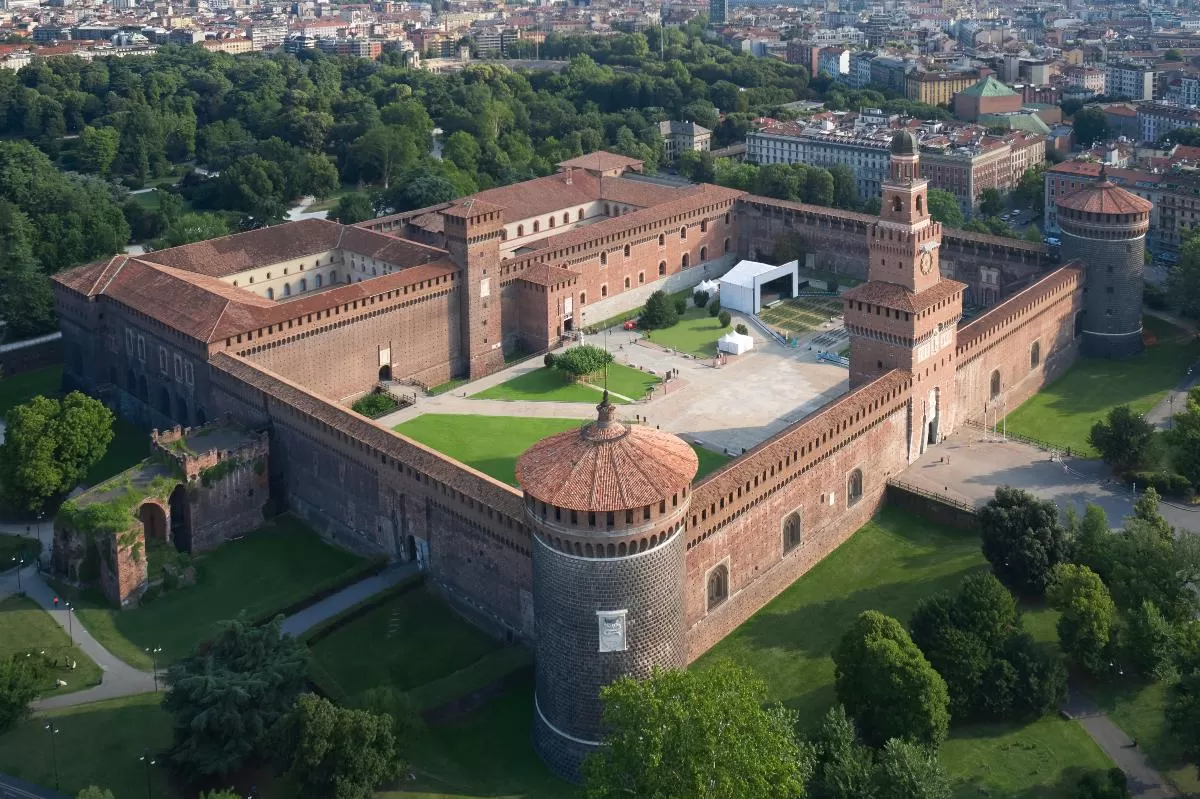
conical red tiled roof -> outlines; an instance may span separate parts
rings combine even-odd
[[[530,495],[548,504],[570,510],[604,512],[633,509],[656,504],[681,492],[690,485],[698,469],[698,459],[691,447],[675,435],[645,426],[625,424],[613,418],[615,410],[606,397],[599,409],[598,420],[573,431],[568,431],[545,439],[531,447],[517,460],[516,473],[519,484]]]
[[[1153,207],[1152,203],[1116,185],[1108,179],[1105,169],[1102,167],[1097,181],[1087,185],[1057,201],[1058,208],[1079,212],[1092,213],[1127,214],[1150,213]]]

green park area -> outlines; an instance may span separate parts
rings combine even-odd
[[[80,690],[100,683],[101,673],[99,666],[73,644],[65,630],[44,610],[32,600],[22,596],[11,596],[0,601],[0,660],[23,655],[42,658],[46,668],[40,695],[48,696]],[[57,686],[59,680],[66,683],[65,687]]]
[[[64,596],[77,604],[77,618],[98,641],[115,655],[136,667],[148,669],[152,663],[145,649],[161,647],[163,663],[185,656],[193,646],[213,633],[218,622],[236,617],[243,612],[252,619],[281,610],[332,585],[342,583],[367,564],[362,558],[326,543],[294,517],[282,515],[243,539],[225,544],[211,552],[192,559],[198,575],[195,585],[173,589],[133,610],[120,610],[111,607],[92,591],[82,594],[60,587]]]
[[[1177,385],[1190,366],[1200,358],[1200,341],[1184,330],[1152,316],[1146,316],[1143,323],[1151,339],[1144,353],[1136,357],[1116,360],[1081,358],[1061,377],[1028,400],[1007,416],[1007,432],[1032,438],[1089,457],[1098,457],[1097,453],[1088,443],[1088,435],[1092,426],[1116,406],[1128,404],[1135,413],[1146,413],[1165,397],[1168,391]]]
[[[717,339],[734,328],[723,327],[717,317],[711,316],[707,309],[689,306],[676,324],[670,327],[644,331],[649,340],[666,348],[701,358],[713,358],[717,352]]]
[[[802,722],[815,726],[835,700],[832,650],[860,612],[873,608],[905,622],[921,598],[956,587],[963,577],[985,565],[977,535],[950,530],[889,508],[719,643],[696,664],[700,669],[724,657],[752,669],[766,681],[771,697],[798,711]],[[1030,724],[1004,723],[952,727],[949,740],[943,745],[942,761],[959,797],[999,796],[1042,797],[1065,796],[1082,770],[1109,768],[1111,763],[1077,723],[1047,716]],[[1040,643],[1056,646],[1051,611],[1040,610],[1025,613],[1026,626]]]
[[[563,371],[547,367],[541,367],[475,394],[470,398],[485,400],[522,400],[529,401],[599,403],[606,377],[600,375],[591,376],[585,381],[574,381]],[[609,364],[607,372],[607,382],[614,404],[623,404],[643,398],[652,388],[661,382],[657,377],[634,368],[620,364]]]
[[[1090,688],[1093,697],[1114,723],[1138,743],[1139,748],[1146,752],[1153,765],[1185,796],[1192,797],[1200,796],[1200,772],[1195,764],[1186,762],[1178,738],[1171,734],[1164,723],[1168,700],[1169,685],[1159,682],[1135,682],[1101,684]]]
[[[581,419],[540,418],[444,414],[424,414],[394,427],[398,432],[500,481],[516,486],[515,460],[530,447],[542,439],[567,430],[576,429],[586,422]],[[723,455],[692,445],[700,461],[697,479],[723,465],[728,459]]]

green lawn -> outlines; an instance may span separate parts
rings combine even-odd
[[[1104,418],[1110,409],[1128,403],[1136,412],[1144,413],[1153,408],[1182,377],[1190,365],[1200,357],[1200,340],[1193,339],[1184,331],[1148,315],[1144,320],[1145,328],[1157,338],[1157,343],[1135,358],[1116,360],[1082,358],[1060,378],[1024,403],[1007,417],[1007,431],[1041,440],[1089,457],[1097,457],[1096,453],[1087,442],[1088,433],[1095,422]]]
[[[50,615],[32,600],[21,596],[12,596],[0,601],[0,659],[6,659],[12,655],[33,652],[45,653],[53,665],[48,671],[40,695],[46,696],[80,690],[100,683],[102,672],[98,665],[71,643],[67,633]],[[65,688],[58,688],[56,682],[59,678],[68,684]],[[73,661],[76,668],[70,668]]]
[[[139,668],[149,668],[151,664],[144,648],[163,647],[161,662],[169,662],[187,654],[194,645],[215,632],[217,622],[233,618],[243,611],[251,617],[290,605],[361,564],[362,558],[326,543],[297,520],[284,515],[241,540],[228,543],[210,553],[195,559],[198,575],[196,585],[168,592],[141,608],[121,611],[91,599],[77,597],[77,617],[99,642],[123,660]]]
[[[394,430],[509,485],[516,486],[515,460],[535,443],[554,434],[577,428],[586,422],[581,419],[535,418],[496,416],[444,414],[425,414],[395,426]],[[729,458],[692,444],[700,462],[697,479],[724,464]]]
[[[395,597],[323,638],[312,647],[313,657],[325,674],[333,678],[344,695],[352,696],[371,687],[389,685],[403,691],[409,691],[459,671],[504,647],[501,643],[459,617],[428,590],[416,589]]]
[[[24,536],[5,534],[0,534],[0,572],[4,572],[16,565],[16,559],[22,559],[26,564],[35,562],[40,551],[40,543],[37,539]]]
[[[1139,748],[1145,751],[1154,766],[1186,796],[1200,796],[1200,779],[1195,765],[1186,763],[1182,757],[1178,740],[1165,728],[1165,710],[1168,699],[1168,687],[1161,683],[1100,684],[1089,688],[1092,696],[1109,714],[1111,719],[1127,734],[1137,740]]]
[[[435,396],[452,391],[464,385],[469,382],[467,378],[456,378],[429,388],[426,392],[431,396]]]
[[[89,785],[103,786],[119,797],[139,797],[147,794],[147,771],[138,757],[146,752],[157,754],[171,743],[171,718],[160,708],[161,694],[144,694],[53,711],[23,720],[13,729],[0,736],[0,772],[51,788],[55,786],[54,754],[62,793],[72,796]],[[150,786],[153,797],[183,797],[169,788],[165,769],[155,766],[150,769]],[[51,722],[58,728],[52,752],[49,732],[44,727]]]
[[[859,612],[873,608],[906,621],[919,600],[935,592],[951,589],[968,573],[984,566],[978,538],[887,509],[838,549],[713,648],[696,664],[701,668],[719,658],[729,658],[753,669],[766,680],[771,697],[799,711],[802,727],[815,726],[835,699],[831,651]],[[1078,725],[1047,717],[1031,725],[989,725],[955,728],[943,751],[943,763],[954,780],[958,796],[1053,797],[1061,780],[1069,780],[1075,767],[1109,767],[1109,761]],[[1045,642],[1053,618],[1041,610],[1026,620],[1035,636]]]
[[[717,351],[716,344],[718,339],[733,328],[723,328],[717,318],[709,316],[707,309],[690,306],[678,323],[670,328],[647,331],[648,337],[651,341],[674,350],[699,357],[714,357]]]
[[[84,480],[87,485],[96,485],[121,472],[139,463],[150,455],[150,435],[148,431],[132,424],[123,418],[116,417],[113,427],[114,436],[104,456],[88,472]]]
[[[570,402],[598,404],[602,396],[601,389],[605,380],[600,374],[589,378],[591,385],[568,381],[564,373],[552,368],[543,367],[526,373],[473,395],[472,399],[497,400],[516,400]],[[631,367],[620,364],[611,364],[608,369],[607,384],[613,393],[612,400],[613,404],[627,404],[625,397],[634,400],[642,399],[648,391],[661,382],[659,378]]]
[[[28,400],[37,395],[57,396],[61,391],[62,367],[57,365],[25,372],[21,372],[10,376],[0,374],[0,416],[4,415],[11,408]]]

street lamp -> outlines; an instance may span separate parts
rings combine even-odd
[[[16,569],[18,588],[18,593],[22,592],[21,581],[21,569],[24,564],[23,557],[23,553],[19,556],[13,556],[12,561],[17,564]]]
[[[156,647],[152,648],[146,648],[145,650],[150,656],[152,660],[152,672],[154,679],[155,692],[158,693],[157,674],[157,662],[156,657],[162,651],[161,647]]]
[[[59,730],[52,720],[44,726],[49,735],[52,751],[52,759],[55,777],[55,789],[60,790],[59,772],[57,767],[56,746],[56,736],[59,732]]]
[[[143,754],[138,759],[145,764],[147,799],[151,799],[151,779],[150,768],[156,764],[156,760],[151,757],[147,754]]]
[[[69,638],[74,644],[73,633],[73,608],[70,602],[65,602],[65,607],[68,617]]]

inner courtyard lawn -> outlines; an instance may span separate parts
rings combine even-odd
[[[1008,431],[1049,443],[1087,457],[1099,457],[1087,440],[1092,425],[1105,417],[1113,407],[1128,404],[1136,413],[1145,413],[1154,407],[1182,378],[1190,365],[1200,358],[1200,342],[1185,331],[1155,317],[1147,316],[1143,321],[1145,329],[1158,340],[1137,357],[1117,360],[1081,358],[1060,378],[1029,399],[1006,417]]]
[[[653,342],[679,352],[703,358],[713,358],[717,352],[716,342],[724,334],[731,331],[734,327],[722,327],[718,319],[709,315],[707,309],[690,306],[675,326],[668,328],[646,331],[647,337]]]
[[[66,631],[44,610],[32,600],[22,596],[11,596],[0,601],[0,660],[30,652],[44,653],[49,666],[40,691],[41,697],[80,690],[100,683],[102,674],[98,665],[72,643]],[[67,685],[61,688],[55,682],[62,679]],[[70,668],[73,661],[76,668]]]
[[[473,395],[472,399],[495,400],[514,400],[566,402],[578,402],[596,404],[600,401],[605,380],[601,373],[588,378],[588,383],[571,382],[564,372],[551,368],[543,367],[518,376]],[[626,404],[631,400],[639,400],[652,388],[661,382],[659,378],[631,367],[620,364],[611,364],[608,368],[607,383],[612,393],[611,400],[614,404]]]
[[[193,560],[197,570],[197,584],[166,592],[153,601],[133,610],[117,610],[90,596],[77,597],[77,618],[102,645],[134,667],[149,669],[152,664],[144,649],[161,646],[160,666],[188,654],[193,646],[215,633],[217,622],[233,618],[244,611],[249,618],[287,607],[360,566],[362,558],[326,543],[294,517],[282,516],[241,540],[231,542]]]
[[[874,608],[906,622],[917,603],[926,596],[955,587],[966,574],[985,566],[977,536],[941,527],[889,508],[708,652],[697,664],[699,668],[725,657],[753,669],[766,681],[771,697],[799,711],[802,727],[814,727],[836,699],[831,651],[859,612]],[[1002,724],[955,727],[943,750],[943,762],[959,796],[1058,796],[1058,788],[1080,768],[1108,768],[1111,763],[1076,723],[1046,717],[1032,724]],[[1044,642],[1052,631],[1052,616],[1038,612],[1025,619],[1036,638]]]
[[[396,431],[500,481],[516,486],[515,460],[530,447],[542,439],[560,432],[579,428],[586,421],[581,419],[539,418],[450,414],[424,414],[394,427]],[[700,461],[697,479],[718,468],[729,460],[726,456],[692,445]]]

